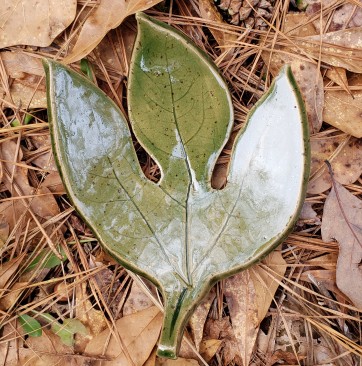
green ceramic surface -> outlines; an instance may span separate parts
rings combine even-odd
[[[209,59],[186,38],[168,26],[142,14],[137,14],[138,33],[131,63],[128,84],[128,105],[131,124],[138,141],[160,166],[162,176],[157,185],[145,178],[136,156],[126,120],[115,104],[87,79],[55,61],[45,61],[48,90],[48,110],[54,153],[67,191],[76,208],[107,251],[126,267],[148,278],[157,285],[162,292],[165,304],[165,315],[158,354],[175,359],[185,325],[194,308],[216,281],[246,268],[260,259],[280,243],[294,225],[303,202],[309,168],[309,149],[306,117],[301,97],[289,68],[283,70],[266,94],[250,113],[246,127],[237,135],[231,158],[226,188],[219,190],[213,189],[210,184],[212,172],[218,155],[229,137],[233,123],[233,112],[231,99],[227,86]]]

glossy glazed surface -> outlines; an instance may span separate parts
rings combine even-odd
[[[52,61],[46,61],[50,120],[54,151],[64,183],[75,206],[107,250],[125,266],[151,279],[162,291],[165,302],[165,318],[158,354],[175,358],[183,328],[193,309],[216,280],[247,267],[265,255],[281,241],[293,226],[302,204],[308,172],[309,153],[307,125],[303,105],[290,70],[286,68],[249,116],[247,127],[237,136],[231,159],[227,186],[222,190],[212,190],[210,183],[212,171],[216,160],[231,131],[233,118],[231,98],[226,85],[211,62],[184,37],[167,26],[142,14],[138,14],[138,34],[131,64],[128,95],[129,114],[133,130],[138,140],[160,166],[162,177],[159,183],[155,184],[145,178],[139,166],[125,118],[115,104],[89,81],[62,65]]]

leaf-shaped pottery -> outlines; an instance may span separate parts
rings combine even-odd
[[[143,14],[137,14],[138,34],[131,62],[128,83],[128,108],[133,131],[139,142],[159,165],[162,177],[156,185],[144,176],[135,153],[126,119],[116,105],[88,80],[58,63],[51,61],[45,61],[48,88],[49,114],[54,152],[68,193],[78,211],[92,229],[104,248],[126,267],[148,278],[160,288],[165,302],[165,315],[158,355],[175,358],[177,354],[183,328],[196,305],[216,281],[248,267],[271,251],[287,234],[296,220],[303,200],[308,172],[309,154],[307,124],[302,101],[289,68],[284,69],[274,82],[269,91],[249,114],[247,125],[236,138],[231,158],[226,187],[221,190],[214,190],[210,184],[212,172],[219,154],[230,135],[233,123],[233,112],[231,99],[227,86],[210,60],[186,38],[170,27]]]

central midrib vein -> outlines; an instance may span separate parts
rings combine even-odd
[[[167,50],[165,55],[167,67],[167,71],[170,88],[173,118],[174,120],[178,136],[179,136],[183,152],[184,153],[186,166],[189,178],[189,182],[187,190],[185,210],[185,262],[184,266],[186,271],[186,277],[188,281],[189,286],[192,286],[191,268],[192,264],[191,252],[189,236],[189,198],[191,189],[192,181],[191,167],[188,158],[186,151],[184,142],[180,130],[178,123],[177,116],[175,108],[175,102],[172,82],[169,68],[169,64],[167,54]]]

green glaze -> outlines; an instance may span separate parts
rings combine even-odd
[[[142,14],[137,14],[138,34],[130,68],[128,95],[129,114],[133,130],[139,142],[160,166],[162,177],[157,184],[146,179],[139,165],[125,118],[115,104],[88,80],[55,61],[45,61],[48,90],[48,109],[54,152],[68,193],[77,210],[92,229],[104,248],[126,267],[148,278],[156,284],[162,292],[165,304],[165,316],[158,354],[175,359],[184,327],[194,308],[216,281],[246,268],[264,256],[280,243],[294,225],[303,201],[309,169],[309,155],[307,123],[301,97],[289,68],[283,70],[267,93],[249,115],[246,128],[237,135],[231,158],[227,186],[222,190],[213,190],[210,183],[216,159],[230,135],[233,123],[233,115],[231,98],[225,83],[207,57],[183,36],[168,26]]]

